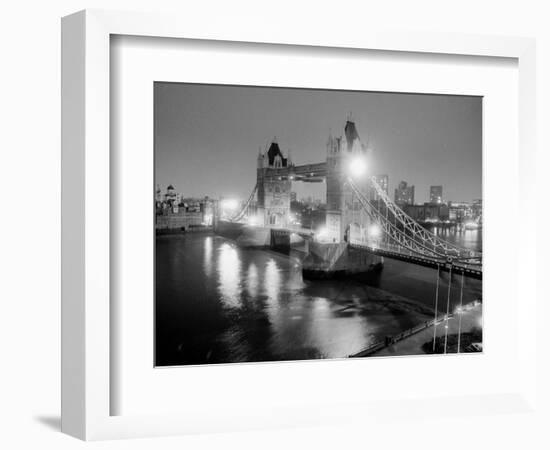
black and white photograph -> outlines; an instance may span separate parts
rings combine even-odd
[[[167,366],[482,352],[482,97],[466,96],[325,90],[155,82],[154,88],[155,222],[155,365]]]

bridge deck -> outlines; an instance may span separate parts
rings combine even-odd
[[[303,228],[299,227],[289,227],[285,228],[269,227],[272,231],[277,232],[288,234],[296,234],[304,238],[312,239],[314,236],[314,232],[310,229]]]
[[[265,177],[269,178],[292,179],[296,181],[321,181],[326,175],[327,169],[326,162],[320,162],[322,163],[309,164],[297,166],[291,166],[279,168],[269,168],[265,170]]]
[[[381,246],[376,246],[365,244],[353,243],[349,246],[356,248],[364,249],[374,254],[419,265],[436,269],[439,268],[444,271],[450,271],[451,264],[444,260],[417,254],[406,249],[397,250],[397,249]],[[453,262],[452,266],[454,271],[469,277],[478,279],[482,279],[482,269],[481,265],[475,264],[471,264],[460,262]]]
[[[362,242],[351,242],[349,247],[365,250],[376,255],[390,258],[418,265],[435,269],[439,268],[443,271],[450,271],[451,265],[446,260],[427,255],[419,254],[400,246],[389,244],[374,245]],[[452,266],[454,272],[473,278],[482,279],[482,265],[455,261]],[[276,233],[287,234],[296,234],[305,239],[314,239],[314,233],[311,229],[307,229],[298,227],[287,227],[283,228],[273,227],[265,227]]]

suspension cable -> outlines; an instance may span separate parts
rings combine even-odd
[[[442,259],[446,258],[446,255],[434,251],[430,248],[422,241],[415,237],[408,236],[405,231],[405,228],[402,232],[396,225],[384,222],[380,212],[375,208],[371,204],[357,188],[351,179],[347,182],[355,192],[363,208],[371,218],[379,224],[389,236],[393,240],[401,247],[401,246],[413,252],[426,256]]]
[[[450,300],[451,293],[452,279],[452,272],[453,266],[451,263],[449,271],[448,293],[447,300],[447,304],[445,320],[445,331],[444,350],[445,355],[447,352],[448,329],[449,314]]]
[[[462,308],[463,304],[463,297],[464,277],[464,271],[462,271],[462,275],[460,293],[460,299],[459,314],[458,335],[458,342],[457,353],[460,353],[461,330],[461,325],[463,312]]]
[[[412,219],[400,208],[394,203],[390,199],[383,189],[379,186],[373,176],[368,180],[378,195],[383,201],[386,207],[391,209],[394,216],[403,226],[405,231],[407,228],[414,236],[418,233],[422,239],[427,241],[431,244],[433,244],[434,249],[438,247],[444,251],[446,256],[451,253],[458,257],[472,259],[481,258],[481,253],[472,251],[468,249],[452,244],[433,233],[430,233]]]
[[[481,253],[477,253],[461,247],[452,244],[427,231],[415,222],[388,199],[384,192],[377,193],[385,203],[386,215],[388,210],[392,213],[393,218],[393,222],[384,219],[384,214],[366,198],[358,189],[350,177],[347,182],[370,217],[382,227],[387,239],[388,237],[397,244],[399,253],[402,247],[418,254],[432,258],[445,259],[449,258],[448,250],[452,248],[454,261],[477,266],[481,266]],[[399,213],[407,219],[400,219],[397,213]],[[398,226],[398,220],[402,227],[402,231]],[[376,182],[371,180],[373,187]],[[410,224],[415,224],[411,230]]]
[[[232,218],[231,221],[234,222],[240,221],[247,213],[249,211],[248,208],[254,197],[257,191],[258,185],[256,184],[253,189],[252,192],[244,206],[239,213]]]
[[[440,272],[440,266],[438,263],[437,268],[436,290],[435,298],[434,317],[434,327],[433,346],[432,350],[435,354],[436,333],[437,329],[438,305],[439,286]]]

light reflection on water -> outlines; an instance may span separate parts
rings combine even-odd
[[[207,277],[211,277],[213,267],[212,264],[213,259],[212,257],[212,253],[213,237],[207,236],[204,240],[204,248],[203,255],[204,253],[203,262],[204,270]]]
[[[455,231],[452,229],[439,228],[435,227],[432,231],[444,239],[454,244],[457,244],[470,249],[477,251],[482,251],[482,228],[478,229],[469,230]]]
[[[339,311],[340,320],[331,320],[334,313],[331,309],[329,300],[325,299],[319,299],[314,305],[312,313],[320,319],[312,322],[309,332],[310,345],[313,347],[323,349],[324,357],[330,357],[345,356],[350,348],[363,348],[372,342],[369,336],[369,329],[366,316],[360,314],[361,310],[359,309],[348,308],[343,311]],[[348,316],[342,317],[343,313]]]
[[[397,261],[387,260],[380,278],[369,284],[351,280],[303,281],[299,256],[287,256],[265,250],[244,249],[218,236],[198,235],[166,236],[157,238],[156,280],[156,345],[157,365],[197,364],[248,361],[262,361],[346,357],[389,335],[396,334],[432,317],[435,286],[435,271]],[[472,300],[481,295],[481,283],[467,280],[464,301]],[[466,238],[472,245],[481,244],[479,232],[473,231]],[[458,293],[453,291],[452,306],[458,301]]]
[[[255,263],[251,262],[249,266],[246,279],[247,283],[248,295],[252,297],[256,297],[258,293],[259,283],[260,282],[259,278],[258,269]]]
[[[222,300],[227,306],[234,307],[239,306],[240,302],[240,269],[241,261],[238,255],[237,249],[234,246],[227,243],[223,243],[218,250],[219,253],[217,261],[217,268],[219,292]]]
[[[274,259],[270,259],[267,263],[265,268],[265,272],[264,283],[266,292],[271,305],[275,305],[278,300],[279,294],[281,287],[281,277],[276,263]]]

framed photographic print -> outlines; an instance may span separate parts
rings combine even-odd
[[[86,440],[330,423],[393,415],[397,401],[412,414],[428,414],[429,405],[442,405],[437,414],[497,413],[505,409],[526,412],[535,396],[535,359],[528,311],[535,308],[535,296],[519,295],[518,288],[528,273],[518,262],[533,251],[533,238],[510,240],[500,212],[516,217],[533,213],[519,200],[533,188],[524,177],[533,157],[534,43],[529,39],[404,33],[377,31],[357,34],[340,26],[335,34],[226,26],[205,29],[198,23],[162,15],[87,11],[63,18],[63,431]],[[503,259],[501,242],[508,236],[506,254],[516,256]],[[468,374],[475,374],[475,382],[463,382]]]

